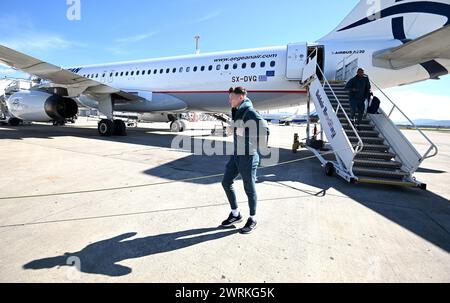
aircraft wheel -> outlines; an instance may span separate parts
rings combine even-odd
[[[113,121],[104,119],[100,121],[98,125],[98,131],[101,136],[106,137],[112,136],[114,130],[114,126]]]
[[[53,121],[53,125],[56,126],[64,126],[65,124],[65,122],[63,121]]]
[[[172,132],[176,133],[181,132],[183,131],[183,127],[182,123],[178,120],[171,122],[170,128],[171,132]]]
[[[9,121],[9,123],[10,125],[15,127],[20,125],[22,121],[20,119],[16,118],[11,118]]]
[[[113,135],[118,136],[125,136],[127,135],[126,126],[125,122],[121,120],[114,120],[113,123]]]
[[[183,132],[187,130],[188,126],[187,121],[185,120],[180,120],[181,128],[180,132]]]

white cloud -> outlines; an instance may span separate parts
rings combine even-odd
[[[51,50],[66,49],[72,47],[84,47],[85,45],[80,43],[76,43],[65,39],[59,35],[51,34],[47,34],[32,32],[24,32],[18,36],[5,40],[0,40],[0,44],[1,44],[13,49],[25,51],[46,51]]]
[[[13,69],[4,69],[0,68],[0,75],[10,75],[16,73],[17,71]]]
[[[157,34],[157,32],[152,32],[147,34],[143,34],[127,37],[123,38],[119,38],[115,40],[118,43],[133,43],[142,41],[147,39]]]
[[[159,33],[155,31],[156,32],[151,32],[149,33],[136,35],[127,37],[119,38],[115,39],[115,45],[106,48],[106,50],[110,52],[112,54],[117,56],[130,55],[132,52],[130,47],[126,47],[130,44],[135,43],[146,40],[147,39]]]
[[[127,48],[119,46],[115,46],[106,48],[111,54],[118,56],[131,54],[131,53]]]
[[[195,20],[194,19],[194,24],[199,23],[205,22],[216,18],[223,13],[221,12],[223,11],[215,11],[206,15]]]
[[[14,49],[26,52],[35,51],[44,51],[64,49],[72,47],[84,47],[87,45],[84,44],[68,40],[61,35],[56,33],[47,32],[42,30],[36,29],[30,19],[25,17],[21,18],[8,16],[2,16],[0,19],[0,44],[1,44]]]

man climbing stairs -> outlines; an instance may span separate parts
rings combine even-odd
[[[369,183],[388,184],[416,186],[416,183],[406,181],[410,176],[408,172],[402,170],[402,163],[396,160],[396,155],[391,149],[388,143],[380,132],[371,121],[370,115],[368,115],[363,120],[357,132],[363,142],[363,149],[355,156],[354,161],[353,172],[360,183]],[[334,109],[338,107],[338,99],[347,115],[351,116],[351,109],[349,101],[349,94],[345,87],[345,83],[335,83],[324,89]],[[358,138],[356,137],[352,128],[344,113],[340,112],[338,116],[347,135],[351,143],[354,144],[358,142]]]

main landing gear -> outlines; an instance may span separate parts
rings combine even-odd
[[[23,121],[17,118],[12,118],[10,119],[9,120],[9,125],[14,126],[12,127],[20,126],[23,122]]]
[[[176,120],[172,122],[171,123],[170,128],[171,132],[177,133],[180,132],[184,132],[187,128],[187,124],[185,120]]]
[[[170,122],[171,120],[170,128],[171,132],[176,133],[183,132],[187,130],[188,128],[188,121],[186,120],[184,115],[182,114],[174,115],[176,114],[171,114],[167,116]]]
[[[127,136],[126,126],[125,122],[121,120],[114,120],[113,107],[114,109],[112,97],[108,96],[103,99],[99,101],[99,111],[106,116],[106,119],[102,119],[98,124],[98,131],[100,135],[104,137],[117,136]]]
[[[105,137],[116,136],[125,136],[127,135],[126,126],[125,122],[121,120],[112,120],[104,119],[99,122],[98,127],[98,131],[100,135]]]

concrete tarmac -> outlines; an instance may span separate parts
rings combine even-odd
[[[58,127],[42,124],[19,127],[0,126],[0,282],[289,282],[450,282],[450,132],[425,132],[440,148],[439,156],[426,161],[416,175],[419,180],[428,184],[428,192],[416,189],[374,185],[352,185],[337,177],[326,177],[317,159],[311,159],[259,171],[258,196],[258,228],[253,234],[245,236],[238,233],[238,229],[221,229],[217,226],[229,215],[229,208],[219,177],[186,181],[181,180],[223,173],[227,156],[194,155],[188,150],[177,150],[170,148],[175,135],[169,132],[166,124],[145,124],[129,129],[127,137],[102,138],[98,136],[95,122],[80,119],[75,126]],[[294,132],[304,138],[305,128],[300,126],[286,127],[272,126],[272,144],[280,148],[280,161],[308,158],[312,155],[304,149],[293,155],[291,149]],[[204,144],[231,140],[210,136],[211,123],[195,123],[193,129],[181,135]],[[247,218],[248,208],[242,182],[237,180],[236,187],[242,212]],[[409,129],[405,133],[420,149],[426,147],[420,137]],[[51,195],[57,193],[73,193],[65,195]]]

